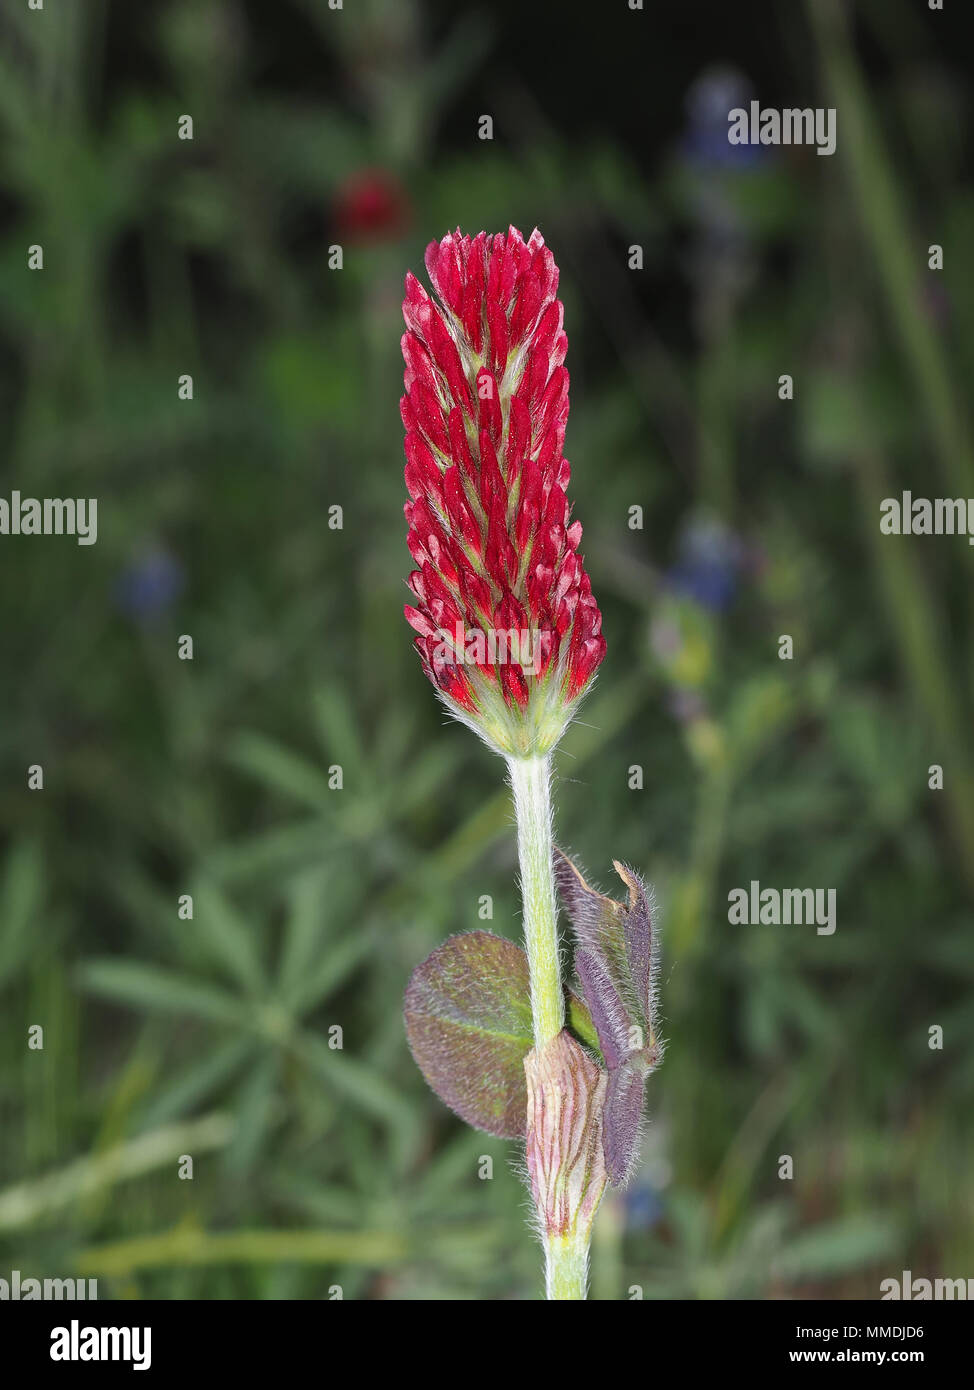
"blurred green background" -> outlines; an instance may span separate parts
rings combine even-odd
[[[323,0],[46,3],[42,12],[5,0],[0,18],[0,493],[99,498],[98,543],[1,538],[0,1275],[98,1277],[100,1297],[263,1298],[535,1298],[541,1275],[513,1145],[466,1130],[428,1091],[406,1048],[399,1008],[410,969],[447,935],[479,926],[478,899],[493,896],[492,931],[519,936],[512,824],[499,761],[444,717],[418,667],[406,623],[399,344],[402,277],[444,231],[541,227],[560,265],[570,344],[572,493],[609,646],[598,684],[558,758],[557,837],[608,888],[612,856],[640,866],[662,902],[665,1065],[651,1083],[643,1165],[631,1191],[605,1202],[593,1257],[593,1297],[878,1297],[882,1277],[974,1277],[974,1025],[971,549],[962,538],[881,537],[878,500],[891,494],[974,497],[967,387],[974,367],[968,20],[904,1],[646,8],[442,4],[403,0]],[[726,111],[754,96],[767,105],[836,106],[839,152],[729,146]],[[838,930],[728,924],[727,892],[750,883],[836,889]],[[928,270],[928,244],[945,246],[945,270]],[[43,765],[44,791],[27,791],[27,766]],[[44,271],[26,270],[30,244],[44,245]],[[794,375],[795,400],[778,400],[780,374]],[[193,635],[194,660],[177,659],[179,635]],[[32,1024],[46,1029],[42,1052],[25,1045]],[[794,660],[778,660],[779,635],[794,637]]]

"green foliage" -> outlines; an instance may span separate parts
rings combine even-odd
[[[519,936],[511,814],[499,762],[443,716],[415,661],[406,626],[399,347],[401,277],[447,227],[541,226],[561,265],[574,392],[568,438],[573,497],[610,648],[595,690],[557,756],[557,840],[582,862],[602,863],[607,845],[655,886],[661,908],[663,1069],[651,1079],[643,1168],[601,1216],[592,1265],[596,1296],[867,1296],[902,1267],[956,1276],[972,1273],[974,754],[971,745],[971,561],[964,539],[879,537],[878,500],[893,494],[971,494],[966,387],[974,357],[974,293],[961,268],[974,213],[951,152],[954,118],[933,109],[935,166],[918,156],[894,85],[864,78],[828,5],[794,52],[796,86],[872,112],[834,157],[707,171],[676,146],[650,165],[597,128],[577,140],[516,85],[495,87],[499,138],[481,147],[440,127],[507,39],[468,14],[431,26],[411,0],[347,5],[338,25],[321,0],[272,6],[283,37],[272,52],[254,6],[171,0],[135,6],[81,4],[7,7],[0,25],[0,407],[6,493],[99,498],[99,543],[5,537],[0,548],[0,835],[0,1272],[98,1275],[103,1297],[345,1297],[428,1299],[536,1296],[538,1276],[513,1144],[466,1130],[428,1091],[409,1054],[400,1013],[405,981],[439,941],[479,926],[478,901],[492,897],[494,932]],[[750,882],[836,889],[838,930],[729,925],[726,893]],[[344,236],[344,270],[328,270],[343,180],[378,165],[403,188],[409,217],[384,237]],[[681,570],[680,536],[714,520],[741,545],[730,602],[712,603],[711,574]],[[902,63],[917,45],[901,4],[862,9]],[[943,274],[925,269],[933,224],[947,248]],[[647,61],[646,94],[671,57],[655,44]],[[45,271],[26,271],[26,246],[44,244]],[[44,765],[44,792],[26,790],[26,766]],[[627,270],[629,243],[644,245],[646,270]],[[174,136],[184,111],[195,113],[194,141]],[[777,399],[780,373],[794,375],[795,401]],[[194,636],[194,661],[177,660],[179,635]],[[176,398],[181,374],[194,376],[193,401]]]

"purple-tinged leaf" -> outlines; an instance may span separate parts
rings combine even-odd
[[[640,1123],[643,1106],[645,1077],[641,1068],[625,1065],[609,1072],[603,1118],[603,1145],[608,1179],[614,1186],[623,1186],[628,1181],[637,1155]]]
[[[623,905],[592,890],[572,862],[556,850],[555,873],[562,900],[571,919],[577,942],[575,965],[585,1000],[590,1009],[608,1074],[603,1117],[603,1143],[608,1179],[617,1186],[627,1183],[637,1155],[645,1080],[660,1060],[662,1048],[656,1029],[656,979],[658,972],[658,953],[649,902],[643,884],[634,872],[614,860],[614,867],[628,889],[628,902]]]
[[[629,903],[624,915],[624,931],[627,959],[636,996],[644,1005],[646,1019],[651,1021],[654,1011],[655,968],[658,949],[649,906],[642,883],[631,871],[617,861],[613,861],[614,868],[629,890]]]
[[[580,946],[590,946],[594,949],[600,949],[603,935],[603,916],[607,905],[618,906],[591,889],[573,862],[559,850],[554,850],[554,875],[563,905],[569,917]]]
[[[517,1138],[525,1133],[527,1097],[523,1060],[534,1044],[527,958],[518,944],[481,930],[451,937],[414,970],[405,994],[404,1013],[407,1036],[414,1059],[434,1092],[459,1116],[474,1127],[500,1137]],[[570,991],[566,999],[568,1026],[589,1046],[595,1047],[598,1035],[587,1006]]]
[[[514,943],[484,931],[475,931],[449,939],[414,970],[406,991],[404,1012],[408,1040],[415,1060],[435,1093],[457,1114],[474,1127],[501,1137],[518,1137],[524,1133],[527,1098],[523,1066],[524,1057],[533,1046],[532,1021],[527,963],[524,952]]]
[[[660,1058],[656,1026],[656,977],[658,973],[658,953],[647,894],[638,876],[614,860],[614,867],[630,891],[628,904],[621,904],[591,889],[571,860],[556,850],[554,867],[557,884],[578,942],[577,969],[583,954],[594,956],[608,981],[593,979],[594,993],[590,993],[583,980],[583,990],[597,1026],[600,1016],[604,1023],[598,1034],[607,1065],[614,1065],[610,1058],[620,1054],[620,1061],[635,1052],[643,1053],[646,1061],[654,1064]]]
[[[606,1067],[610,1070],[620,1065],[629,1050],[629,1031],[621,999],[606,969],[594,951],[579,949],[576,954],[575,964],[584,997],[589,1007]]]

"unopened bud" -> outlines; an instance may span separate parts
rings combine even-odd
[[[542,1048],[530,1051],[524,1061],[528,1095],[527,1114],[526,1159],[534,1201],[545,1235],[564,1238],[589,1232],[607,1180],[602,1143],[602,1118],[607,1076],[568,1032],[564,1030]]]

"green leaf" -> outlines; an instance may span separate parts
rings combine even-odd
[[[36,927],[43,897],[43,861],[38,845],[32,841],[24,840],[15,844],[7,855],[0,895],[0,984],[19,969],[29,954],[30,927]]]
[[[888,1216],[882,1213],[863,1213],[812,1228],[795,1237],[781,1254],[775,1264],[776,1271],[790,1280],[805,1280],[831,1277],[868,1266],[878,1260],[892,1256],[900,1243],[900,1233]]]
[[[234,1036],[220,1046],[207,1049],[204,1056],[186,1070],[178,1074],[156,1094],[142,1115],[141,1124],[148,1129],[182,1117],[211,1096],[218,1088],[228,1086],[235,1074],[253,1055],[257,1046],[254,1038]]]
[[[324,1040],[316,1034],[308,1032],[297,1037],[293,1044],[297,1054],[350,1103],[360,1110],[381,1120],[409,1137],[417,1122],[414,1112],[399,1090],[370,1065],[337,1049],[332,1050]]]
[[[313,710],[323,752],[328,762],[334,761],[336,750],[341,750],[341,760],[345,769],[359,767],[365,762],[365,755],[353,709],[345,691],[334,685],[323,685],[314,692]]]
[[[257,997],[264,992],[264,973],[255,942],[255,933],[222,893],[211,883],[201,882],[194,885],[194,918],[200,925],[200,939],[215,963],[219,965],[248,992]]]
[[[344,935],[329,935],[329,921],[354,921],[361,917],[361,892],[357,883],[333,871],[317,869],[296,879],[290,893],[290,904],[284,935],[277,981],[278,994],[286,1006],[296,1015],[306,1012],[343,985],[350,975],[375,948],[376,938],[374,929],[360,927]]]
[[[246,732],[238,735],[228,752],[228,761],[239,769],[252,775],[269,787],[315,810],[320,810],[329,804],[329,790],[328,779],[313,762],[260,734]]]
[[[283,996],[290,997],[297,991],[307,973],[321,956],[329,907],[329,876],[319,868],[315,869],[294,879],[289,891],[289,905],[278,972],[278,987]]]
[[[596,1028],[587,1004],[571,990],[566,989],[566,1026],[569,1032],[592,1052],[600,1063],[603,1061]]]
[[[91,961],[82,967],[81,977],[86,989],[136,1009],[153,1009],[190,1014],[215,1022],[243,1025],[245,1014],[234,998],[221,990],[180,975],[151,966],[120,960],[103,959]]]
[[[235,1112],[237,1127],[233,1140],[226,1150],[224,1157],[228,1172],[236,1178],[251,1171],[263,1145],[274,1124],[275,1104],[279,1089],[280,1056],[274,1051],[260,1058],[252,1069],[236,1099]]]
[[[329,947],[315,967],[309,969],[303,979],[294,989],[289,999],[296,1013],[305,1013],[317,1006],[344,983],[353,972],[375,949],[376,935],[373,931],[361,931],[358,935],[348,936]]]

